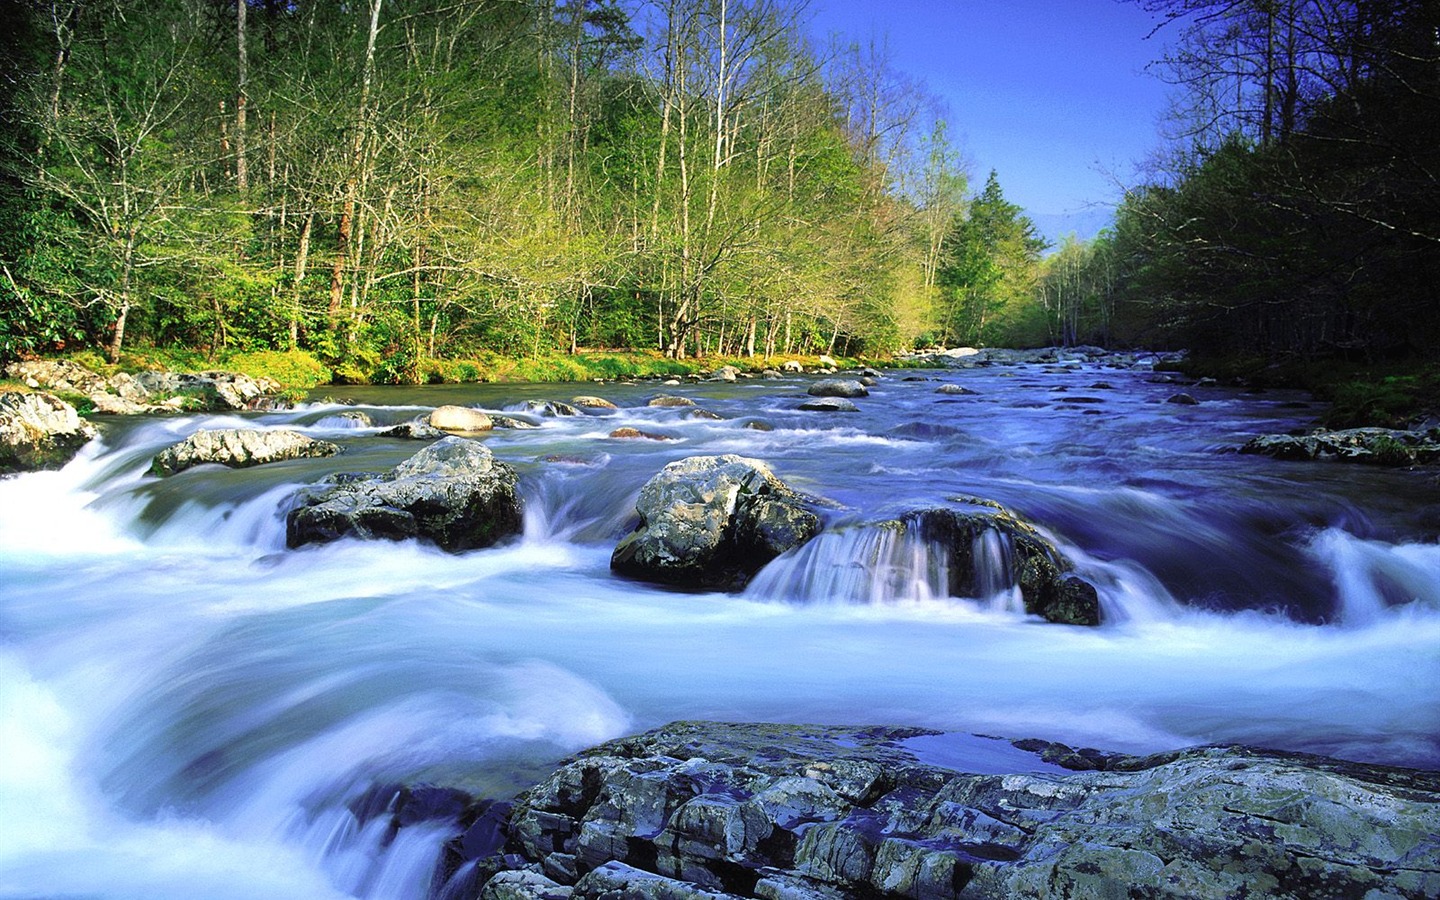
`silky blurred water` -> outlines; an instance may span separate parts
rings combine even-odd
[[[573,750],[679,718],[919,725],[1141,752],[1229,740],[1404,765],[1440,768],[1440,487],[1433,473],[1280,462],[1227,452],[1254,434],[1303,427],[1320,411],[1297,396],[1190,387],[1199,406],[1164,403],[1175,390],[1141,373],[1090,366],[1019,366],[911,375],[967,385],[976,396],[937,395],[938,381],[885,377],[850,415],[799,412],[807,379],[690,385],[479,386],[329,389],[338,396],[283,413],[118,420],[68,468],[0,482],[0,897],[425,898],[446,828],[407,827],[394,839],[352,810],[371,787],[423,781],[505,798]],[[377,435],[446,402],[529,416],[541,428],[492,432],[480,439],[522,473],[526,534],[499,547],[452,556],[418,543],[358,542],[285,550],[283,516],[297,489],[335,471],[386,470],[424,445]],[[669,460],[720,452],[761,458],[792,485],[835,502],[822,537],[774,562],[740,595],[670,591],[612,577],[609,552],[631,524],[637,490]],[[968,599],[945,596],[943,562],[925,545],[866,523],[961,496],[998,500],[1037,523],[1099,588],[1108,624],[1089,630],[1025,618],[1003,578]],[[240,470],[203,466],[162,481],[146,474],[151,456],[200,427],[290,427],[343,444],[343,455]],[[566,419],[514,412],[524,399],[601,393],[622,409]],[[686,394],[721,420],[643,404],[659,392]],[[674,437],[666,442],[607,438],[620,425]],[[979,555],[1002,560],[1006,548],[980,539]]]

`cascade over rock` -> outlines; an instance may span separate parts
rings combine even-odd
[[[998,503],[974,498],[954,498],[966,506],[926,509],[909,513],[898,520],[899,527],[918,530],[922,536],[941,545],[949,555],[950,594],[957,596],[974,596],[979,583],[976,547],[987,531],[998,533],[1009,550],[1007,559],[1011,583],[1020,589],[1026,612],[1056,623],[1083,625],[1099,625],[1101,617],[1098,595],[1092,584],[1070,573],[1074,566],[1031,525]]]
[[[644,580],[697,587],[739,588],[769,560],[806,542],[820,530],[820,519],[806,507],[805,499],[773,474],[765,463],[731,454],[722,456],[696,456],[672,462],[643,486],[635,507],[641,519],[637,528],[617,544],[610,565],[619,573]]]
[[[32,470],[59,468],[75,456],[79,449],[99,433],[94,426],[80,418],[73,406],[47,393],[0,392],[0,475]]]
[[[314,439],[291,430],[217,429],[200,431],[154,456],[150,472],[159,476],[169,476],[204,463],[216,463],[233,468],[243,468],[292,459],[326,457],[341,453],[341,448],[334,443]]]
[[[519,796],[508,821],[508,855],[500,857],[492,840],[455,839],[450,845],[452,866],[471,860],[490,882],[479,896],[510,900],[719,900],[730,897],[800,900],[875,898],[1004,900],[1046,897],[1143,897],[1173,900],[1225,900],[1240,896],[1302,900],[1317,897],[1424,898],[1440,894],[1440,777],[1431,773],[1236,746],[1203,747],[1142,757],[1090,752],[1087,771],[1068,772],[1022,753],[1030,744],[958,735],[965,747],[994,744],[971,758],[962,753],[933,765],[915,747],[937,733],[918,729],[682,722],[589,749]],[[466,841],[483,852],[465,853]]]
[[[309,543],[324,543],[344,537],[398,540],[421,537],[452,553],[487,546],[522,529],[522,505],[517,493],[517,475],[512,467],[495,459],[488,449],[476,441],[452,436],[434,442],[386,474],[332,476],[331,483],[302,492],[287,516],[287,545],[293,548]]]

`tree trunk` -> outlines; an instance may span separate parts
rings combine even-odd
[[[237,53],[238,71],[236,105],[236,182],[239,192],[248,191],[248,176],[246,140],[246,120],[248,100],[247,91],[248,64],[246,42],[246,20],[247,0],[237,0]]]
[[[302,310],[302,284],[306,273],[314,215],[313,211],[306,216],[301,232],[295,265],[294,289],[290,325],[290,338],[291,350],[296,349],[298,341],[299,322]]]

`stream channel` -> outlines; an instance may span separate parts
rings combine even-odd
[[[446,830],[421,824],[389,836],[351,811],[372,786],[423,781],[506,798],[579,748],[678,719],[913,725],[1141,753],[1225,741],[1440,770],[1440,482],[1434,472],[1278,461],[1231,452],[1251,436],[1306,427],[1321,410],[1301,395],[1194,386],[1195,406],[1164,402],[1179,389],[1144,372],[1093,364],[888,373],[852,413],[799,412],[810,377],[682,385],[494,385],[327,388],[294,411],[114,420],[66,469],[0,480],[0,898],[423,898]],[[503,411],[535,397],[569,401],[576,394],[602,395],[622,408],[575,417],[531,417],[541,428],[491,431],[480,439],[520,472],[526,532],[494,548],[452,555],[422,544],[353,541],[286,550],[284,515],[297,490],[333,472],[387,470],[425,445],[377,434],[445,403]],[[792,486],[834,501],[823,536],[770,564],[742,594],[682,592],[620,579],[608,567],[615,541],[632,527],[638,489],[670,460],[725,452],[761,459]],[[1038,525],[1098,588],[1106,622],[1097,628],[1054,625],[1023,615],[1002,577],[988,597],[954,598],[936,587],[928,547],[893,541],[859,524],[963,495],[999,501]],[[161,480],[147,473],[153,454],[204,427],[290,428],[343,445],[341,456],[233,470],[207,465]],[[722,419],[644,405],[660,392],[686,395]],[[672,436],[671,441],[609,439],[621,425]],[[963,397],[935,392],[948,381],[977,392]],[[347,411],[365,412],[374,425],[357,428]]]

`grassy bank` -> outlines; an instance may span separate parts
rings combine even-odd
[[[727,365],[754,374],[792,360],[809,369],[822,365],[819,356],[753,357],[710,357],[675,360],[654,352],[603,351],[520,358],[484,353],[465,359],[423,359],[410,372],[398,373],[386,368],[364,369],[349,363],[332,367],[306,351],[269,351],[207,355],[183,348],[137,348],[122,355],[118,364],[111,364],[94,350],[68,354],[63,357],[101,375],[152,370],[187,372],[222,370],[275,379],[286,390],[301,391],[332,384],[430,384],[606,381],[705,374]],[[893,366],[895,361],[835,357],[839,369],[864,365]],[[14,382],[2,382],[8,388],[25,389]]]
[[[1273,361],[1250,357],[1189,359],[1178,368],[1189,375],[1214,377],[1226,383],[1241,382],[1263,388],[1290,388],[1308,390],[1318,398],[1331,404],[1319,421],[1329,429],[1371,426],[1401,428],[1440,416],[1440,363],[1427,359],[1410,358],[1377,362],[1358,362],[1334,359]]]

